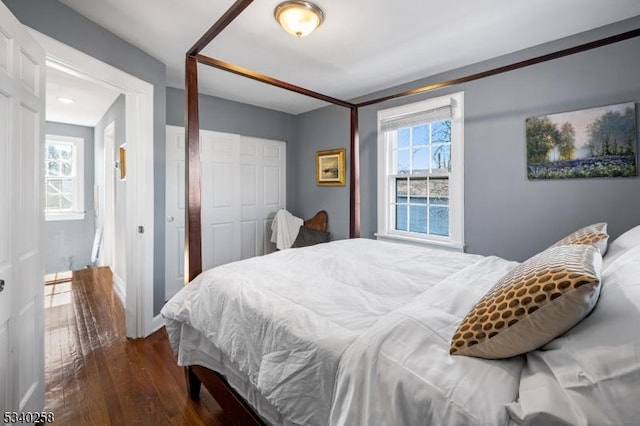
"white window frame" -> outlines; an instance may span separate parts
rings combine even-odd
[[[46,208],[46,201],[45,204],[45,221],[52,221],[75,220],[82,220],[85,218],[84,189],[85,160],[84,153],[84,138],[51,134],[46,134],[46,146],[50,143],[69,144],[74,145],[74,157],[72,161],[75,166],[75,184],[73,189],[74,203],[71,211],[59,212],[49,212]],[[46,172],[45,170],[45,198],[46,196]],[[45,148],[45,155],[49,151]]]
[[[378,224],[376,236],[378,239],[415,244],[435,245],[439,247],[460,251],[464,251],[464,92],[458,92],[449,95],[378,111],[378,131],[377,194]],[[449,236],[445,237],[398,230],[395,229],[395,214],[392,210],[392,202],[395,198],[395,187],[391,184],[396,180],[390,176],[391,158],[393,154],[390,144],[386,139],[381,126],[383,121],[406,115],[448,106],[451,105],[451,170],[449,174]]]

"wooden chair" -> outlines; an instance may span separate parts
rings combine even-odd
[[[328,215],[326,211],[320,210],[316,215],[309,219],[304,221],[303,225],[308,228],[320,231],[326,231],[328,222]]]

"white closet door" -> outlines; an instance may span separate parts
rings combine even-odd
[[[0,412],[22,411],[39,412],[44,408],[44,267],[42,255],[42,231],[44,216],[43,189],[45,54],[6,7],[0,2],[0,183],[0,292]]]
[[[275,244],[270,242],[272,220],[278,210],[286,207],[286,144],[282,142],[248,137],[241,137],[241,160],[240,165],[241,179],[241,201],[240,212],[241,220],[240,259],[266,254],[275,250]]]
[[[202,264],[204,270],[239,259],[240,255],[239,235],[240,235],[239,206],[241,198],[240,189],[241,174],[239,165],[240,159],[240,136],[236,135],[209,131],[200,131],[201,145],[201,160],[202,244]]]
[[[269,253],[275,250],[275,245],[270,242],[272,220],[278,210],[286,207],[286,143],[282,142],[211,131],[201,131],[202,227],[202,242],[203,270],[238,260]],[[184,196],[185,174],[184,128],[167,125],[166,244],[166,298],[170,297],[183,286],[184,256]]]

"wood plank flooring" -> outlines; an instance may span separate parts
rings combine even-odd
[[[125,338],[125,325],[124,310],[111,285],[112,279],[109,268],[94,268],[73,272],[70,282],[59,282],[45,287],[46,324],[45,349],[46,411],[53,411],[56,425],[202,425],[227,426],[231,424],[213,398],[203,389],[200,402],[188,399],[183,371],[177,364],[168,342],[164,327],[146,339],[133,340]]]

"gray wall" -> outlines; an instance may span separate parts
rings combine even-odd
[[[297,198],[298,194],[296,178],[299,174],[298,167],[298,146],[296,142],[296,117],[290,114],[205,95],[199,95],[200,127],[202,129],[283,141],[287,142],[287,206],[294,214],[299,215]],[[183,90],[167,87],[167,124],[184,127],[184,111],[185,99]]]
[[[47,274],[57,272],[81,269],[90,264],[91,253],[94,233],[93,190],[94,178],[94,129],[90,127],[51,122],[46,122],[46,134],[84,138],[84,200],[85,220],[45,221],[45,270]]]
[[[99,186],[100,202],[96,226],[103,227],[105,218],[105,188],[106,182],[104,182],[105,172],[104,168],[105,152],[104,130],[110,123],[114,122],[115,130],[115,137],[113,158],[118,162],[119,156],[119,146],[126,142],[126,134],[125,95],[121,94],[105,113],[95,127],[95,182]],[[114,202],[115,224],[114,258],[113,273],[126,281],[126,207],[126,180],[119,180],[119,169],[115,172],[114,189]]]
[[[525,129],[524,122],[527,117],[632,101],[640,102],[640,81],[637,71],[640,67],[640,38],[627,41],[519,70],[461,85],[361,109],[360,114],[362,236],[373,237],[377,225],[376,170],[377,153],[376,114],[378,110],[459,91],[465,91],[465,238],[467,252],[499,256],[515,260],[524,260],[578,227],[597,221],[607,221],[613,237],[640,222],[640,180],[636,178],[591,179],[558,181],[528,181],[526,175]],[[330,148],[348,147],[349,124],[347,110],[337,107],[329,107],[299,116],[299,139],[306,141],[299,151],[298,208],[306,213],[325,208],[330,212],[330,229],[337,238],[348,235],[348,188],[318,188],[305,167],[311,168],[314,150]],[[376,93],[367,98],[454,78],[579,44],[638,27],[640,21],[638,17],[607,27]]]
[[[153,154],[154,168],[154,205],[155,209],[154,246],[154,314],[158,313],[164,303],[164,204],[165,161],[166,65],[57,1],[47,0],[2,0],[5,4],[22,23],[59,41],[154,85],[154,150]]]

